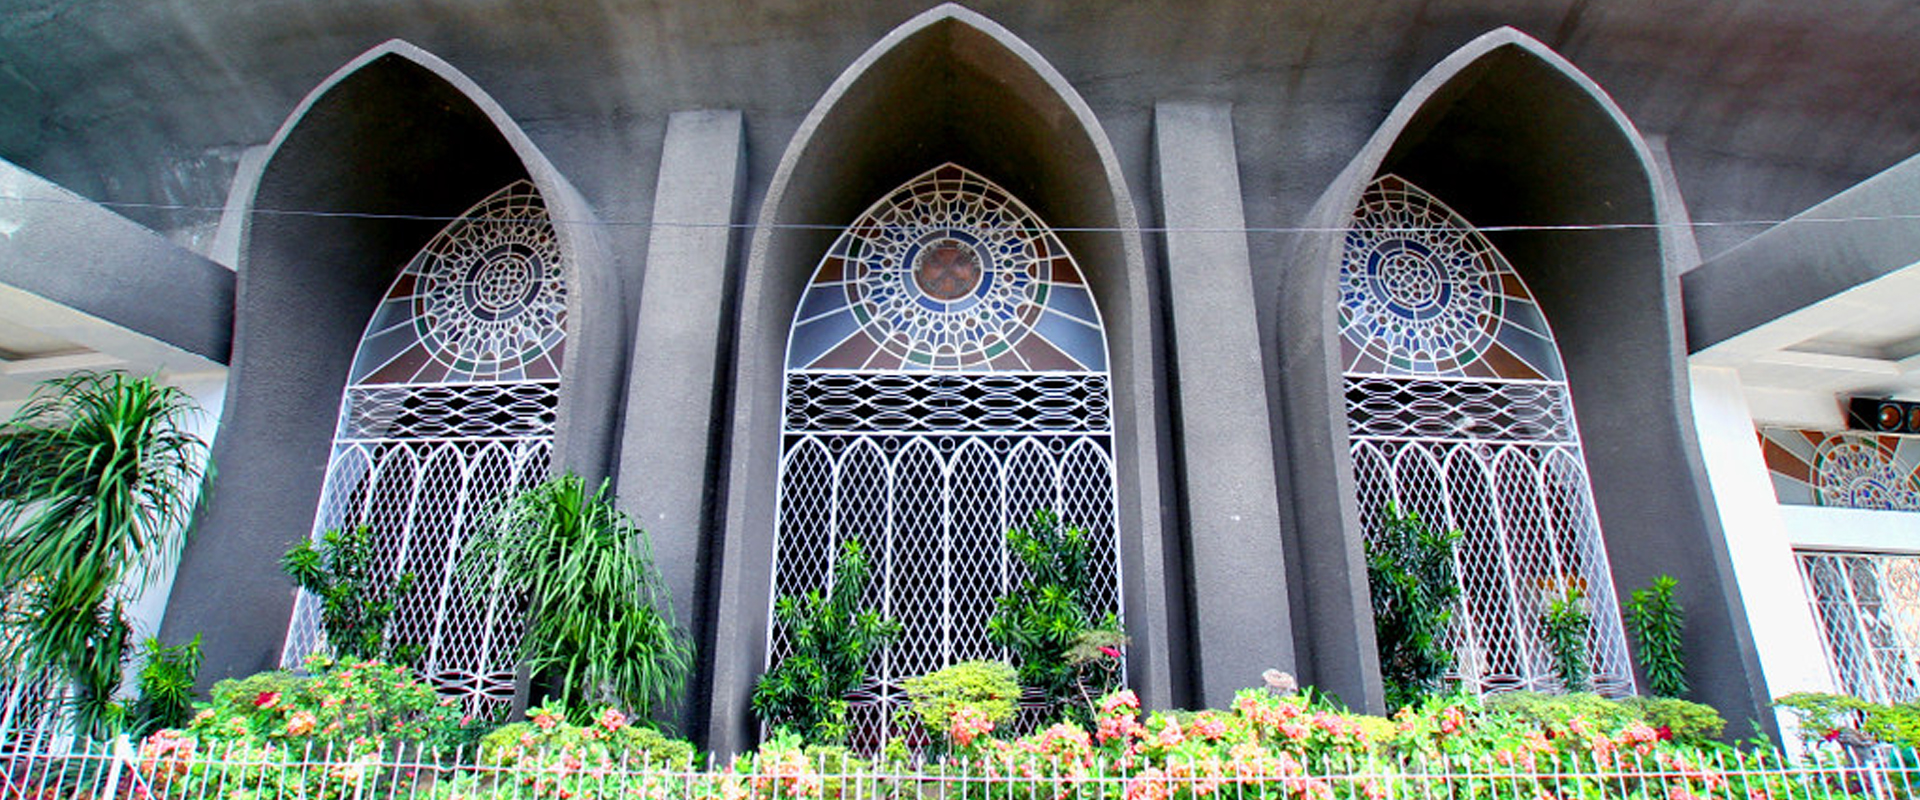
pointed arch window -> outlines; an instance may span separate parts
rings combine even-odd
[[[950,163],[922,175],[882,198],[841,233],[818,265],[795,310],[787,351],[773,597],[824,587],[842,540],[857,537],[874,565],[866,603],[901,622],[904,634],[868,665],[867,684],[853,696],[849,722],[857,745],[876,747],[896,732],[894,711],[906,703],[900,681],[964,660],[1006,657],[985,635],[994,600],[1016,583],[1018,565],[1005,550],[1003,532],[1045,508],[1087,532],[1099,569],[1100,611],[1120,612],[1111,402],[1104,330],[1096,303],[1078,265],[1052,230],[1006,191],[972,172]],[[774,627],[768,662],[786,655],[785,632]]]
[[[1611,694],[1631,694],[1634,681],[1564,372],[1550,326],[1523,279],[1485,237],[1435,197],[1395,175],[1379,178],[1364,194],[1345,242],[1338,299],[1345,396],[1360,513],[1372,536],[1389,501],[1464,534],[1456,561],[1463,594],[1451,635],[1457,679],[1472,692],[1560,689],[1541,626],[1542,596],[1570,583],[1584,587],[1593,612],[1587,638],[1596,690]]]
[[[350,370],[314,528],[316,536],[329,529],[368,526],[374,531],[376,569],[390,581],[411,573],[415,587],[398,602],[386,634],[391,644],[418,650],[416,666],[444,694],[461,698],[470,710],[489,711],[510,701],[521,616],[507,596],[478,597],[466,592],[454,573],[464,542],[492,501],[511,490],[536,483],[547,475],[557,414],[565,340],[567,290],[564,258],[544,204],[533,184],[522,179],[494,193],[444,228],[402,269],[368,321]],[[291,667],[324,644],[316,599],[303,591],[297,602],[282,661]]]

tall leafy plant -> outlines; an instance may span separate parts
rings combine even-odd
[[[131,714],[132,730],[142,734],[165,728],[184,728],[193,713],[194,688],[201,663],[201,636],[197,634],[189,641],[179,645],[168,646],[151,637],[145,640],[142,666],[136,681],[137,693]]]
[[[1025,578],[1015,589],[997,600],[997,607],[987,624],[988,641],[1008,649],[1016,657],[1021,685],[1040,692],[1052,706],[1081,722],[1089,721],[1092,710],[1078,701],[1083,697],[1101,695],[1115,686],[1083,687],[1083,679],[1117,684],[1117,671],[1086,671],[1076,651],[1090,637],[1121,642],[1118,619],[1110,612],[1098,612],[1093,579],[1098,574],[1084,530],[1061,525],[1055,511],[1039,509],[1027,526],[1008,529],[1005,538],[1010,551],[1024,568]]]
[[[1390,502],[1383,510],[1381,529],[1366,541],[1368,576],[1380,666],[1389,707],[1398,708],[1419,702],[1423,697],[1442,692],[1445,672],[1454,665],[1454,655],[1446,644],[1446,637],[1461,590],[1456,575],[1454,553],[1462,532],[1436,529],[1416,514]]]
[[[406,572],[389,581],[374,567],[373,530],[364,525],[343,531],[338,529],[325,531],[317,542],[303,539],[284,555],[280,568],[297,586],[313,595],[321,603],[320,622],[330,648],[340,657],[363,660],[382,660],[411,665],[421,651],[417,644],[393,645],[386,637],[386,628],[398,602],[413,591],[416,577]]]
[[[876,611],[862,608],[861,600],[869,580],[870,568],[858,540],[845,539],[824,593],[818,589],[779,598],[775,605],[776,623],[785,630],[789,652],[758,680],[751,702],[754,713],[772,728],[785,729],[809,741],[822,744],[842,743],[846,739],[847,694],[864,683],[867,660],[899,635],[902,626]]]
[[[471,591],[484,595],[502,591],[518,593],[526,603],[526,627],[520,657],[552,694],[574,709],[613,705],[650,717],[678,698],[694,659],[691,642],[675,621],[668,589],[653,565],[648,535],[616,507],[605,482],[591,490],[581,477],[568,472],[511,497],[474,536],[461,570]]]
[[[1668,574],[1655,577],[1650,586],[1631,593],[1626,621],[1636,640],[1640,665],[1647,676],[1650,690],[1657,697],[1678,698],[1689,692],[1682,650],[1682,634],[1684,626],[1684,610],[1673,595],[1678,582]]]
[[[85,372],[45,382],[0,429],[0,589],[9,599],[0,646],[0,661],[14,678],[49,678],[70,687],[78,724],[97,733],[117,720],[121,708],[112,701],[129,649],[123,585],[145,586],[179,549],[203,475],[207,446],[185,427],[197,407],[186,393],[147,377]]]
[[[1543,594],[1542,627],[1556,672],[1568,692],[1585,692],[1591,690],[1591,668],[1587,637],[1592,616],[1583,581],[1571,577],[1550,583]]]

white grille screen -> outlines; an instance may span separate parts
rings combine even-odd
[[[313,533],[367,525],[375,532],[373,562],[390,585],[405,573],[415,576],[412,590],[398,601],[386,633],[389,645],[418,647],[417,669],[445,695],[459,698],[470,711],[488,714],[512,700],[516,651],[523,623],[518,601],[509,591],[475,597],[456,575],[463,544],[503,496],[547,477],[559,400],[559,371],[564,345],[565,291],[563,260],[550,222],[535,188],[522,180],[494,194],[447,227],[405,267],[367,325],[345,394]],[[317,598],[299,594],[282,659],[292,667],[325,645]]]
[[[1085,529],[1097,561],[1098,611],[1120,614],[1120,601],[1110,393],[1104,333],[1091,290],[1063,245],[1031,212],[992,182],[949,164],[911,181],[869,209],[830,247],[802,296],[789,334],[773,597],[824,587],[843,539],[858,538],[873,564],[866,604],[901,622],[903,635],[868,664],[866,683],[849,698],[852,745],[870,753],[896,734],[915,740],[921,732],[901,727],[896,714],[907,703],[900,681],[965,660],[1008,656],[987,641],[986,624],[997,599],[1022,579],[1004,544],[1004,532],[1042,509],[1056,510],[1064,524]],[[787,632],[775,625],[770,641],[769,664],[788,655]],[[1048,710],[1029,706],[1013,727],[1029,730]]]
[[[1904,703],[1920,699],[1920,556],[1880,554],[1802,552],[1798,554],[1804,585],[1817,617],[1831,670],[1842,692],[1875,702]]]

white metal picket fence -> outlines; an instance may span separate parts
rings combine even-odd
[[[1123,770],[1115,763],[1048,759],[957,761],[920,766],[862,767],[856,762],[776,752],[753,761],[659,764],[641,754],[582,760],[558,752],[509,766],[486,763],[473,752],[437,758],[406,751],[354,755],[324,747],[205,746],[181,738],[159,747],[128,742],[10,751],[0,761],[0,796],[8,800],[702,800],[1554,800],[1625,798],[1652,800],[1837,800],[1844,798],[1899,800],[1920,795],[1920,770],[1884,751],[1836,752],[1791,763],[1777,756],[1731,752],[1621,754],[1607,759],[1540,756],[1531,766],[1488,759],[1332,759],[1310,765],[1281,758],[1258,766],[1207,759],[1171,759]]]

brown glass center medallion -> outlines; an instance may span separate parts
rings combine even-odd
[[[953,239],[944,239],[929,244],[922,248],[916,260],[913,275],[916,285],[927,296],[940,301],[952,301],[966,296],[980,283],[981,267],[978,255],[971,246]]]

